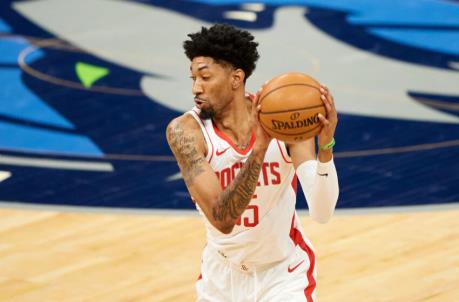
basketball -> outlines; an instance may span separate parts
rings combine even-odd
[[[320,97],[320,84],[313,78],[305,74],[294,72],[290,72],[278,76],[272,79],[265,84],[262,89],[259,96],[259,103],[261,107],[259,114],[259,120],[265,131],[275,138],[287,142],[297,142],[306,140],[318,134],[321,128],[321,123],[318,117],[319,112],[326,117],[326,112],[325,107]]]

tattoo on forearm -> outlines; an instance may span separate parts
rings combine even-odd
[[[179,125],[175,125],[167,129],[167,139],[171,148],[171,149],[175,156],[181,169],[184,180],[188,185],[192,185],[195,177],[204,172],[202,165],[204,158],[200,155],[196,149],[196,139],[193,137],[186,137],[183,128]]]
[[[223,221],[229,218],[236,219],[243,213],[251,199],[255,190],[258,180],[261,168],[261,165],[251,156],[246,162],[238,175],[231,184],[222,194],[218,205],[213,208],[213,218],[218,221]]]

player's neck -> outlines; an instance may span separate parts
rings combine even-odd
[[[240,145],[244,145],[250,140],[251,132],[250,118],[251,110],[250,102],[243,93],[237,95],[233,101],[229,104],[222,113],[214,118],[214,122],[219,130],[223,131],[226,135],[232,139],[235,144]]]

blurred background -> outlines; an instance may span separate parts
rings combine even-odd
[[[193,207],[175,162],[167,146],[164,133],[168,121],[193,107],[188,61],[183,54],[181,43],[189,33],[216,22],[230,23],[251,31],[259,42],[261,57],[254,75],[248,81],[250,91],[256,91],[263,82],[282,72],[299,71],[309,74],[330,87],[335,97],[340,116],[335,153],[341,188],[339,208],[355,208],[453,203],[459,200],[459,56],[459,5],[457,1],[362,1],[356,0],[316,1],[264,1],[253,3],[242,1],[164,1],[54,0],[20,1],[3,0],[0,4],[0,138],[0,199],[5,202],[147,209],[187,209]],[[298,202],[299,208],[305,207],[306,202]]]

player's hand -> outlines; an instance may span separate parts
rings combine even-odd
[[[321,114],[318,116],[322,125],[322,128],[318,135],[318,145],[321,146],[325,145],[331,142],[334,137],[335,132],[338,120],[337,113],[335,106],[334,99],[328,88],[324,85],[320,84],[321,99],[324,104],[326,111],[326,118]]]
[[[272,139],[272,137],[264,130],[259,121],[259,113],[261,109],[259,102],[259,95],[261,89],[255,95],[250,93],[246,93],[246,96],[251,100],[252,104],[252,113],[251,117],[252,121],[252,126],[255,131],[256,138],[255,145],[256,146],[262,149],[267,149],[268,146]]]

